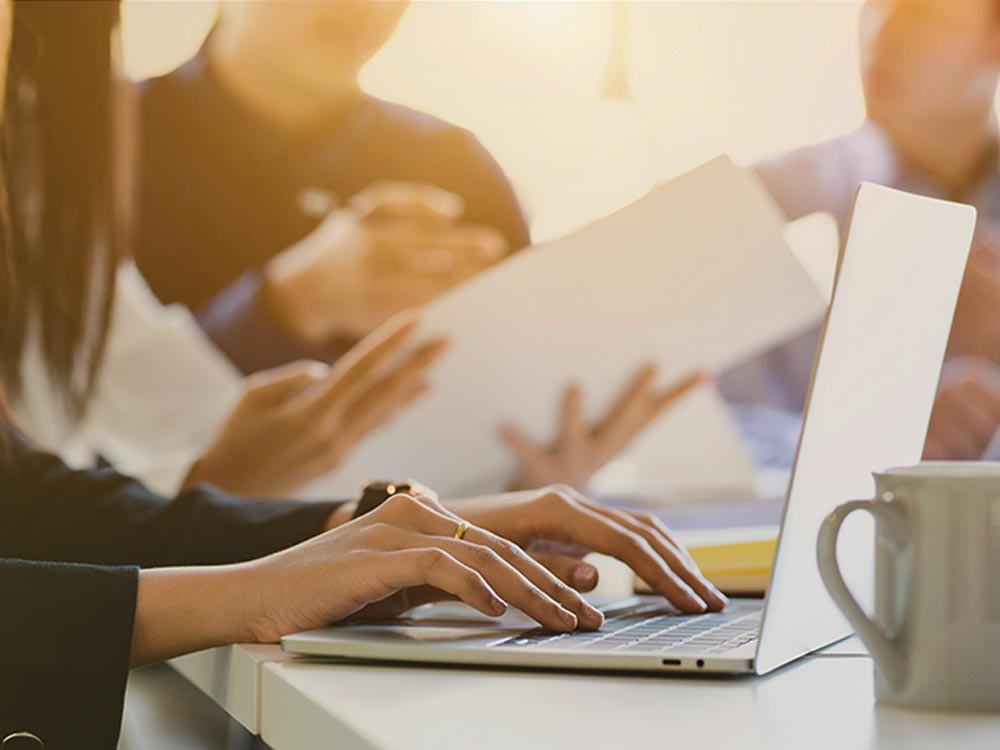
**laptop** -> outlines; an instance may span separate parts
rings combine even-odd
[[[919,462],[975,222],[974,208],[913,195],[866,183],[857,192],[816,359],[767,594],[764,599],[733,599],[724,612],[684,616],[659,596],[639,596],[605,606],[606,623],[600,631],[557,634],[534,626],[522,615],[492,620],[472,615],[471,608],[460,609],[467,621],[416,610],[410,619],[357,623],[289,635],[282,639],[283,650],[296,654],[331,659],[470,665],[528,669],[666,673],[762,674],[850,635],[851,631],[822,586],[816,562],[815,543],[822,520],[835,506],[852,499],[870,497],[873,490],[872,471]],[[841,567],[860,601],[871,601],[874,547],[871,526],[845,527],[840,547]]]

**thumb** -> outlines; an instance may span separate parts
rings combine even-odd
[[[315,361],[300,361],[258,373],[248,378],[245,398],[261,405],[277,404],[296,396],[325,379],[329,372],[328,365]]]
[[[350,206],[363,218],[382,218],[457,221],[465,211],[464,199],[460,196],[430,183],[394,181],[380,181],[369,186],[350,199]]]

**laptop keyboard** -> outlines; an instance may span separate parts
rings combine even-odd
[[[538,628],[492,644],[496,647],[613,653],[630,653],[695,652],[706,655],[723,653],[755,642],[758,638],[762,612],[761,601],[735,600],[723,612],[698,615],[681,615],[674,609],[661,603],[644,603],[606,613],[605,623],[600,631],[581,631],[565,634]]]

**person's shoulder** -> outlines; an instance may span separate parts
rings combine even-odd
[[[203,78],[202,61],[196,56],[171,71],[139,81],[135,86],[140,108],[143,113],[153,113],[165,110],[178,111],[178,108],[185,107],[202,87]]]
[[[528,229],[512,186],[498,161],[470,130],[429,114],[398,104],[368,96],[366,104],[378,126],[367,131],[366,137],[373,139],[383,148],[389,144],[397,160],[408,165],[417,176],[461,195],[466,201],[468,220],[498,227],[503,232],[512,248],[520,249],[529,243]]]
[[[774,173],[787,172],[825,172],[835,167],[841,168],[861,163],[868,164],[885,161],[891,150],[891,145],[882,131],[870,122],[866,122],[860,128],[834,138],[798,148],[760,162],[754,166],[758,171]]]
[[[389,134],[398,140],[413,145],[436,145],[454,148],[481,149],[482,147],[474,134],[467,129],[426,112],[420,111],[401,104],[371,96],[365,94],[364,107],[373,114],[377,124],[377,130],[383,134]]]

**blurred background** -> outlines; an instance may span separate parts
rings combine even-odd
[[[852,0],[671,0],[664,2],[444,2],[414,1],[393,37],[365,68],[361,81],[367,92],[432,114],[472,130],[499,161],[511,179],[526,209],[535,241],[551,238],[629,202],[655,184],[724,151],[744,163],[854,130],[864,118],[857,54],[859,2]],[[218,12],[218,3],[207,0],[126,0],[124,7],[124,61],[129,77],[137,80],[169,71],[196,53]]]

